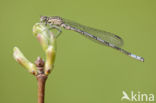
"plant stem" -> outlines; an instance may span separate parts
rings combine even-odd
[[[44,103],[44,99],[45,93],[44,95],[45,89],[45,87],[47,76],[43,74],[39,74],[41,75],[35,76],[37,77],[38,85],[38,103]]]
[[[47,78],[47,77],[44,73],[44,62],[39,56],[35,62],[37,69],[37,73],[36,77],[38,82],[38,103],[44,103],[44,99],[45,93],[44,95],[45,91],[45,86]]]

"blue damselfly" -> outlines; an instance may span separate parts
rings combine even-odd
[[[144,60],[144,58],[131,53],[121,48],[121,47],[123,44],[123,39],[120,37],[112,33],[101,30],[100,30],[93,28],[83,25],[80,24],[70,20],[62,18],[63,17],[55,16],[49,17],[45,16],[41,16],[40,21],[50,25],[55,28],[61,32],[60,28],[58,27],[62,27],[68,30],[72,30],[77,32],[89,38],[90,39],[95,41],[101,44],[103,44],[107,46],[111,47],[129,56],[135,59],[139,60],[143,62]]]

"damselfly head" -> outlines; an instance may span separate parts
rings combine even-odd
[[[40,16],[40,22],[43,22],[41,23],[46,22],[47,24],[48,18],[47,16],[46,16]]]

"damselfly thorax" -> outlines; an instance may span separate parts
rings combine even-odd
[[[43,22],[47,23],[51,25],[56,25],[64,28],[68,30],[70,30],[72,28],[64,23],[62,18],[57,16],[50,17],[42,16],[41,18],[41,22]]]
[[[71,30],[79,33],[89,38],[90,39],[95,41],[101,44],[104,44],[105,45],[113,48],[131,57],[141,61],[144,61],[144,58],[131,53],[121,48],[120,48],[123,44],[123,39],[120,37],[112,33],[97,29],[86,26],[75,22],[67,19],[61,18],[63,17],[55,16],[49,17],[45,16],[41,16],[40,20],[45,23],[51,25],[59,30],[56,26],[62,27],[66,29],[67,30]]]

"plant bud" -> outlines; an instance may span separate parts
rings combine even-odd
[[[36,67],[36,66],[27,59],[19,49],[20,48],[14,47],[13,52],[13,56],[17,62],[27,69],[29,72],[35,75],[37,74]]]
[[[56,51],[54,47],[53,46],[49,46],[47,50],[46,51],[46,56],[45,69],[45,74],[47,75],[52,71],[54,63]]]

